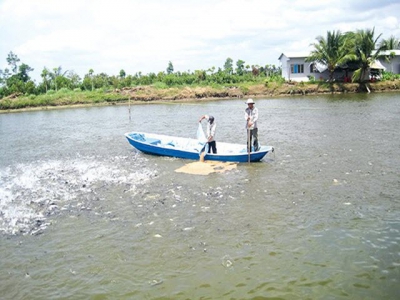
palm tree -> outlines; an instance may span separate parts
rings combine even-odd
[[[345,63],[352,58],[351,54],[348,54],[345,36],[339,31],[327,31],[326,39],[321,36],[316,37],[317,43],[310,44],[315,47],[314,48],[306,59],[305,62],[314,62],[322,64],[328,67],[329,74],[329,81],[332,82],[333,80],[333,74],[336,67]]]
[[[65,75],[68,71],[67,69],[63,74],[62,71],[62,67],[60,66],[56,68],[53,68],[53,72],[50,72],[50,76],[53,80],[56,92],[58,90],[57,85],[57,78],[60,77],[65,77]]]
[[[377,48],[377,42],[381,35],[381,34],[376,38],[374,38],[374,27],[371,31],[370,29],[364,30],[359,30],[354,34],[355,40],[355,47],[354,51],[360,66],[353,74],[352,80],[360,83],[364,82],[369,72],[371,64],[381,56],[381,52],[385,50],[385,46],[380,44]],[[368,91],[369,92],[368,86],[365,86]]]
[[[94,79],[93,77],[94,71],[93,69],[89,69],[88,74],[88,75],[91,80],[92,88],[92,92],[94,89]]]
[[[383,46],[385,49],[386,50],[399,50],[400,48],[400,40],[396,38],[396,37],[392,35],[389,39],[382,39],[382,40],[379,45],[379,46]]]
[[[45,67],[42,71],[41,76],[43,79],[43,83],[45,86],[46,93],[47,93],[48,87],[48,80],[50,76],[50,74],[49,70]]]
[[[380,44],[385,50],[399,50],[400,48],[400,40],[396,38],[396,37],[392,35],[389,39],[383,39]],[[385,55],[385,60],[389,63],[395,56],[395,52],[391,51],[388,55]],[[391,72],[393,73],[393,65],[390,67],[392,68]]]

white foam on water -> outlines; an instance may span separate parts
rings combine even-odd
[[[126,185],[129,191],[134,193],[138,184],[144,183],[154,177],[155,171],[137,167],[127,168],[122,166],[133,163],[126,157],[115,157],[105,161],[100,161],[94,157],[85,158],[81,157],[77,159],[67,160],[38,161],[26,164],[20,164],[0,169],[0,233],[7,234],[18,234],[37,233],[39,228],[43,229],[49,224],[44,221],[47,217],[60,211],[64,211],[66,206],[73,204],[78,206],[82,205],[75,203],[78,197],[82,198],[84,194],[95,193],[95,189],[106,184],[111,185]]]

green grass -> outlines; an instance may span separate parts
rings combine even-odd
[[[264,81],[253,82],[252,81],[230,84],[221,84],[213,83],[209,85],[199,84],[185,85],[169,87],[164,82],[158,82],[150,86],[132,87],[132,90],[117,91],[105,89],[97,89],[93,91],[83,91],[79,89],[71,90],[63,88],[58,91],[50,90],[45,94],[37,95],[25,95],[14,98],[6,98],[0,99],[0,110],[15,110],[25,108],[57,106],[65,106],[83,104],[94,104],[126,102],[130,99],[133,101],[144,101],[178,99],[190,99],[228,97],[236,97],[249,95],[260,96],[266,95],[271,96],[305,94],[339,92],[357,92],[357,84],[337,83],[333,84],[325,82],[305,83],[286,83],[279,81]],[[381,91],[400,90],[400,79],[391,77],[390,79],[370,84],[372,90]]]

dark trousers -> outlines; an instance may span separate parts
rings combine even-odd
[[[259,150],[258,135],[258,128],[255,128],[251,130],[248,130],[247,145],[248,151],[251,152],[251,150],[250,145],[253,145],[254,149],[254,151],[258,151]]]
[[[211,149],[214,154],[217,154],[216,141],[210,141],[212,142],[208,142],[208,153],[211,153]]]

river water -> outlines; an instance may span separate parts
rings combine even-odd
[[[199,116],[213,114],[217,123],[217,141],[245,143],[244,100],[227,100],[61,109],[0,114],[0,299],[400,299],[400,95],[396,93],[310,96],[291,98],[256,99],[260,114],[259,133],[261,144],[274,146],[275,150],[259,163],[240,164],[233,170],[203,176],[174,172],[191,161],[145,155],[131,148],[123,134],[134,130],[195,138]]]

